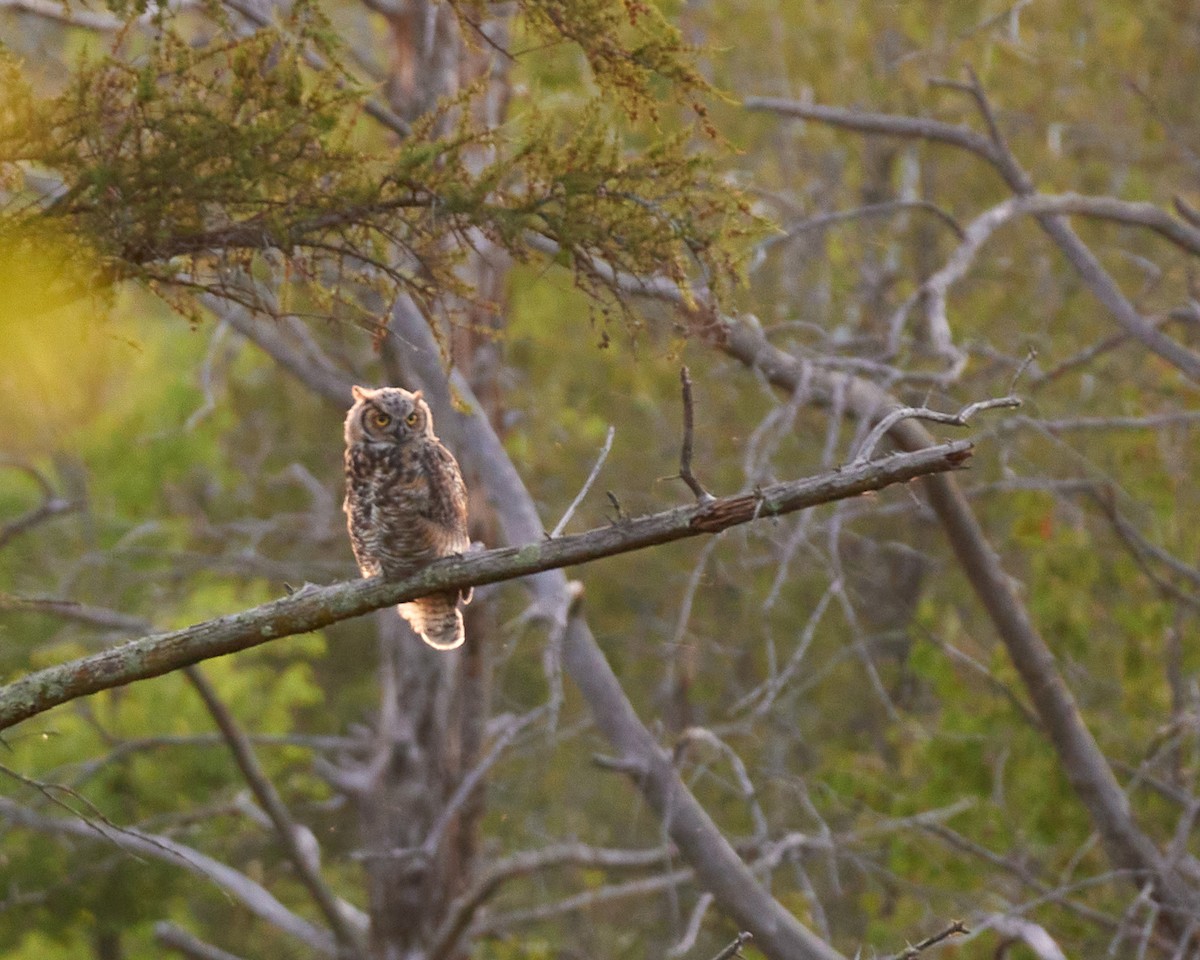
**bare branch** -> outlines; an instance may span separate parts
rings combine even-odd
[[[390,583],[378,578],[307,589],[255,608],[167,633],[148,636],[90,656],[31,674],[0,689],[0,730],[80,696],[154,676],[289,635],[308,632],[386,606],[441,591],[502,581],[721,530],[762,517],[771,517],[907,481],[928,473],[962,468],[971,454],[971,444],[959,442],[871,463],[857,465],[809,479],[772,485],[750,495],[728,497],[630,520],[580,534],[441,560],[404,581]]]
[[[741,931],[734,940],[715,955],[711,960],[729,960],[736,956],[740,956],[740,951],[743,946],[753,940],[753,935],[745,931]]]
[[[159,944],[192,960],[243,960],[240,957],[200,940],[176,925],[167,921],[161,921],[154,926],[154,937]]]
[[[931,119],[877,113],[804,103],[788,99],[752,96],[744,98],[743,105],[750,110],[770,111],[785,116],[816,121],[862,133],[884,135],[946,143],[971,151],[994,163],[999,161],[996,148],[987,138],[965,126],[951,124]]]
[[[365,916],[356,916],[353,924],[348,916],[349,905],[339,901],[322,878],[315,850],[307,850],[302,840],[301,828],[294,820],[257,759],[250,741],[237,724],[232,715],[198,667],[194,666],[185,669],[186,676],[201,698],[225,739],[244,778],[267,815],[298,875],[333,931],[343,952],[351,956],[364,957],[362,939],[369,922]],[[315,845],[311,832],[305,831],[308,841]]]
[[[0,594],[0,610],[46,613],[62,619],[78,622],[86,625],[128,633],[147,633],[154,627],[143,619],[106,608],[98,607],[61,598],[47,597],[28,597]]]
[[[684,426],[684,433],[681,449],[679,478],[684,481],[700,503],[706,503],[714,499],[699,482],[692,471],[692,463],[694,432],[694,406],[691,381],[688,369],[685,365],[680,372],[682,391]]]
[[[953,922],[945,929],[894,955],[890,960],[912,960],[927,949],[938,944],[955,935],[964,935],[970,932],[961,920]]]
[[[875,447],[883,437],[901,420],[913,418],[957,426],[966,426],[973,415],[984,410],[999,408],[1015,408],[1021,405],[1020,398],[1013,396],[974,402],[963,407],[955,414],[949,414],[924,408],[903,407],[893,410],[880,420],[863,442],[859,452],[852,462],[856,463],[868,461],[872,455]]]
[[[52,835],[67,835],[90,840],[103,839],[132,854],[162,860],[180,867],[213,882],[260,918],[326,956],[336,956],[336,944],[329,933],[291,912],[262,886],[227,865],[166,837],[150,835],[131,828],[115,829],[99,822],[85,823],[75,819],[47,817],[29,810],[8,799],[0,798],[0,815],[15,825]]]
[[[619,900],[640,897],[691,882],[694,878],[694,871],[689,868],[683,868],[651,877],[612,884],[575,894],[558,901],[488,917],[472,927],[470,932],[474,938],[496,935],[517,927],[550,920],[560,916]],[[830,957],[839,957],[827,947]]]
[[[594,483],[610,452],[615,434],[615,427],[611,425],[608,428],[606,438],[600,453],[589,475],[579,492],[549,536],[553,538],[558,537]]]

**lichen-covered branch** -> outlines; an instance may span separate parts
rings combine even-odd
[[[811,478],[772,485],[750,495],[719,498],[702,505],[683,507],[621,522],[581,534],[442,560],[405,581],[388,583],[377,578],[310,588],[255,608],[171,632],[144,637],[96,654],[36,672],[0,689],[0,729],[84,695],[173,671],[200,661],[251,647],[277,638],[319,629],[332,623],[434,592],[502,581],[661,544],[853,496],[925,475],[963,467],[971,453],[971,444],[961,441],[846,468]]]

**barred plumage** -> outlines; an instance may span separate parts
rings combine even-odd
[[[353,387],[355,402],[345,420],[345,467],[347,486],[344,508],[354,554],[364,578],[381,574],[388,579],[403,579],[439,558],[464,552],[468,549],[466,490],[456,460],[434,434],[431,413],[420,393],[396,388],[369,389]],[[446,650],[460,646],[465,639],[457,592],[430,595],[398,606],[398,611],[431,647]]]

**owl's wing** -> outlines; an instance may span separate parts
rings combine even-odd
[[[446,527],[453,552],[462,553],[469,549],[470,543],[467,526],[467,492],[457,461],[447,448],[437,442],[433,451],[438,482],[433,484],[438,502],[438,512]]]

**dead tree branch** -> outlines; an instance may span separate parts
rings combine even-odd
[[[158,675],[285,636],[313,631],[335,622],[435,592],[503,581],[720,530],[758,518],[775,516],[875,490],[933,472],[963,468],[971,453],[970,443],[958,442],[852,467],[808,479],[772,485],[753,494],[715,499],[710,503],[681,507],[580,534],[441,560],[405,581],[389,583],[378,578],[307,589],[258,607],[171,632],[144,637],[96,654],[33,673],[0,689],[0,729],[81,696]]]
[[[880,420],[864,440],[860,449],[853,461],[855,463],[868,461],[878,443],[899,421],[910,418],[957,426],[966,426],[975,414],[985,410],[1000,408],[1015,408],[1021,406],[1021,400],[1013,395],[1005,397],[975,402],[965,406],[954,415],[925,408],[903,407],[893,410]]]
[[[785,116],[811,120],[860,133],[882,135],[944,143],[972,152],[987,161],[1019,197],[1036,204],[1036,187],[1002,139],[984,136],[970,128],[929,119],[814,105],[779,98],[749,97],[743,103],[749,109],[770,111]],[[1046,210],[1033,213],[1039,224],[1054,241],[1094,295],[1126,332],[1193,380],[1200,381],[1200,355],[1167,336],[1135,309],[1097,258],[1072,229],[1066,218],[1067,212],[1101,216],[1118,211],[1114,201],[1102,209],[1098,204],[1085,211],[1086,204],[1061,212]],[[1164,232],[1166,225],[1158,216],[1137,219],[1143,211],[1132,212],[1123,207],[1122,213],[1189,249],[1196,239],[1186,224],[1175,221],[1175,226]],[[974,80],[972,94],[977,102],[987,103]]]
[[[731,960],[732,957],[739,956],[741,948],[754,939],[752,934],[745,931],[741,931],[734,940],[715,955],[711,960]]]
[[[168,950],[172,950],[191,960],[243,960],[240,957],[200,940],[176,925],[167,921],[161,921],[155,925],[154,934],[156,942]]]
[[[945,929],[894,955],[890,960],[913,960],[927,949],[940,943],[955,935],[962,935],[970,933],[962,920],[953,922]]]
[[[214,883],[261,919],[326,956],[337,956],[336,942],[329,933],[291,912],[262,886],[227,865],[166,837],[150,835],[131,828],[115,828],[98,821],[49,817],[36,813],[8,799],[0,798],[0,816],[12,824],[52,835],[66,835],[94,841],[107,841],[131,854],[165,861],[197,874]]]
[[[351,957],[365,957],[362,939],[368,924],[366,916],[356,917],[356,923],[350,922],[346,904],[339,902],[320,874],[317,851],[311,832],[305,831],[296,823],[258,761],[251,743],[213,687],[197,667],[193,666],[185,669],[186,675],[204,703],[226,741],[241,773],[259,803],[263,807],[299,877],[336,936],[341,954]],[[313,848],[308,850],[305,838]]]
[[[698,502],[703,503],[710,502],[713,498],[698,481],[692,470],[692,463],[694,436],[694,405],[691,380],[688,368],[684,366],[680,371],[682,394],[684,431],[681,449],[679,478],[682,479],[695,496]]]

